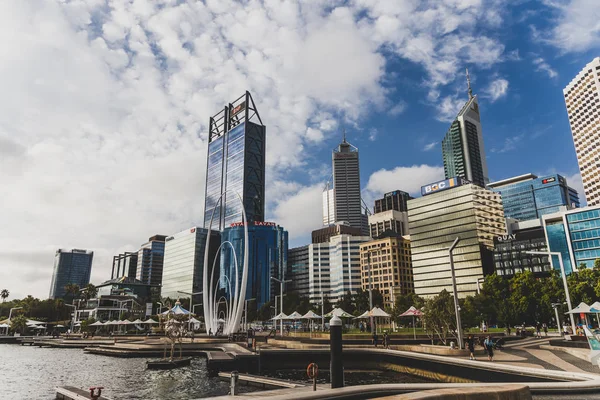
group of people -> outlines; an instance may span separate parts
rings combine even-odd
[[[388,334],[386,330],[383,335],[383,337],[382,344],[385,349],[389,349],[390,347],[391,336]],[[379,338],[376,332],[374,332],[372,336],[372,341],[373,345],[377,348],[379,343]]]
[[[488,357],[488,361],[493,361],[494,354],[494,350],[498,344],[492,338],[489,334],[484,341],[483,346],[487,353]],[[470,360],[476,360],[475,355],[475,349],[476,341],[480,340],[473,335],[469,335],[466,342],[466,347],[468,348],[470,355]]]

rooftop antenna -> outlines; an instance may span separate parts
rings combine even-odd
[[[466,68],[466,74],[468,87],[468,91],[469,99],[471,99],[474,97],[472,91],[470,77],[468,70],[468,68]]]
[[[346,143],[346,130],[344,127],[343,134],[343,143]]]

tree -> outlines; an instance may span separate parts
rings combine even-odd
[[[453,297],[444,289],[436,296],[427,300],[423,309],[423,318],[424,326],[428,335],[432,340],[436,338],[446,346],[449,337],[457,338],[456,319]]]
[[[0,292],[0,297],[2,298],[2,302],[4,303],[6,298],[8,298],[10,294],[10,292],[6,289],[2,289]]]
[[[401,294],[396,297],[394,307],[391,313],[393,319],[398,325],[409,320],[407,319],[402,319],[406,317],[400,317],[400,315],[406,311],[412,306],[418,309],[422,308],[425,302],[423,298],[420,297],[414,293],[410,293],[408,294]]]
[[[354,295],[349,291],[343,295],[339,300],[335,306],[341,308],[345,311],[351,314],[355,314],[355,302]]]
[[[594,264],[594,268],[596,269],[600,269],[600,258],[596,258],[598,259],[595,259]]]
[[[510,294],[509,298],[517,318],[522,321],[532,323],[539,322],[542,316],[540,304],[541,292],[541,282],[535,278],[533,272],[529,271],[516,274],[510,281]]]
[[[27,323],[27,319],[24,314],[20,314],[10,319],[11,324],[10,328],[12,332],[17,332],[21,334],[23,334],[27,326],[26,323]]]
[[[79,285],[71,283],[69,283],[65,285],[64,290],[65,288],[66,297],[70,297],[70,302],[72,302],[75,298],[79,291],[80,290]]]
[[[96,297],[98,293],[98,288],[97,290],[96,286],[91,283],[87,284],[83,291],[83,295],[86,300],[88,300]]]

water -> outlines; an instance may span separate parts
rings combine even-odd
[[[146,370],[146,358],[116,358],[84,353],[82,349],[64,349],[42,348],[9,344],[0,344],[0,398],[5,399],[18,400],[22,399],[49,400],[55,398],[55,387],[60,386],[71,386],[86,389],[92,386],[101,386],[105,388],[102,393],[115,400],[134,399],[155,400],[164,399],[183,400],[228,394],[229,389],[228,384],[208,375],[205,358],[198,357],[193,359],[191,366],[168,371]],[[241,387],[241,391],[254,389]]]

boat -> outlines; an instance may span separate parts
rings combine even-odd
[[[173,369],[190,365],[192,357],[184,357],[186,358],[175,359],[171,360],[165,359],[153,361],[147,361],[147,369]]]

